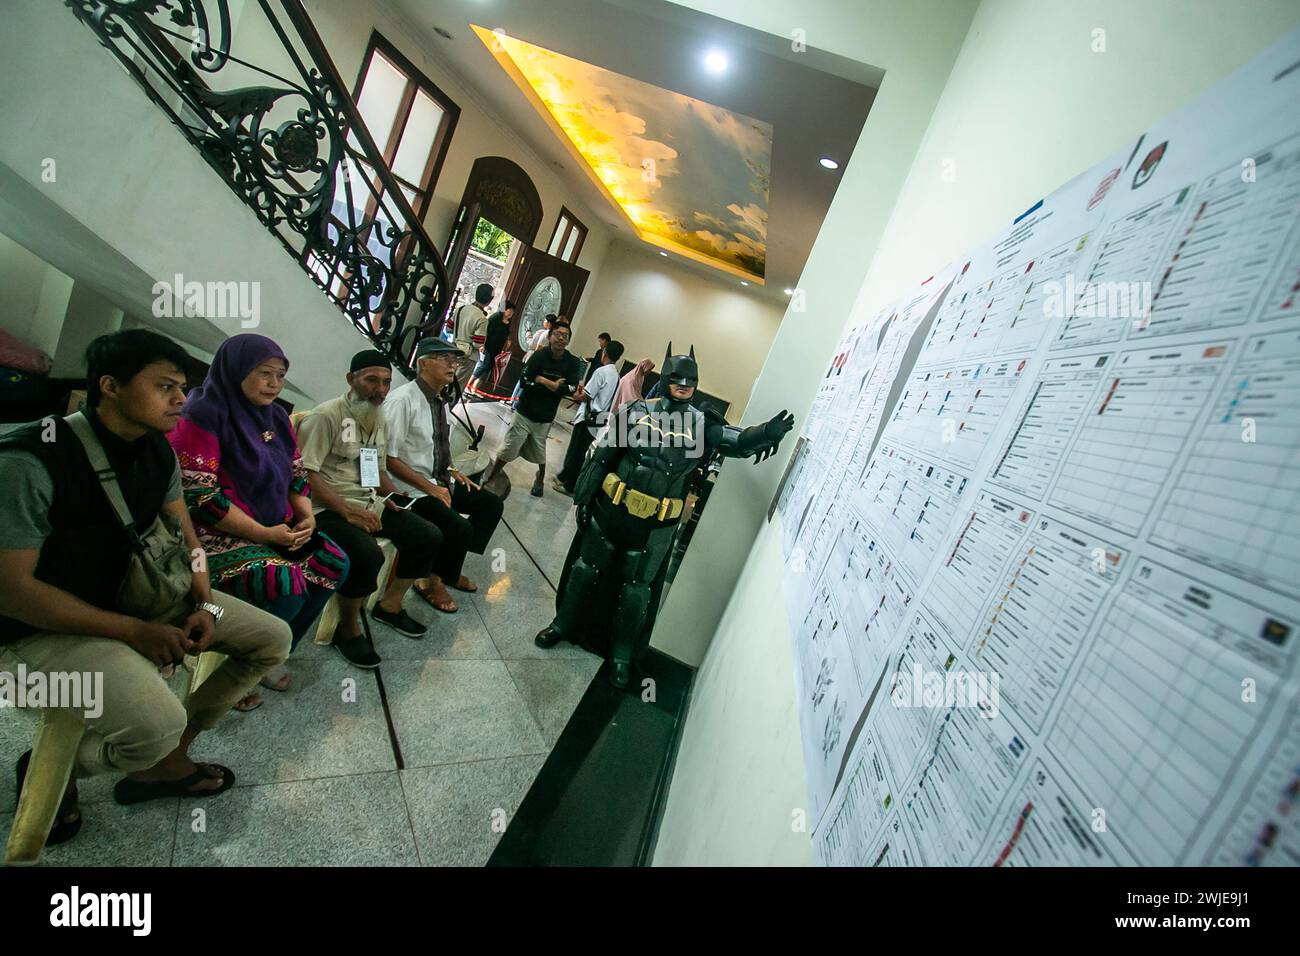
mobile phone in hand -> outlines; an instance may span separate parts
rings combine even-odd
[[[415,502],[415,499],[405,494],[398,492],[387,494],[385,500],[390,502],[397,508],[401,510],[409,510]]]

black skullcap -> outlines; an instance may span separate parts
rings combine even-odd
[[[354,373],[362,369],[373,367],[380,367],[391,371],[392,366],[390,360],[380,351],[373,349],[366,349],[353,356],[349,371]]]

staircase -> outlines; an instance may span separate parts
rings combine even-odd
[[[78,20],[90,29],[221,178],[346,317],[400,368],[409,372],[416,343],[424,334],[438,334],[451,292],[441,255],[423,228],[384,161],[300,0],[246,0],[235,28],[228,0],[63,0]]]

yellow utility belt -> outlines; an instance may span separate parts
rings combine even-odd
[[[605,475],[602,485],[602,490],[616,506],[622,506],[635,517],[643,519],[653,517],[660,522],[680,516],[684,506],[684,499],[668,498],[660,499],[629,488],[614,472]]]

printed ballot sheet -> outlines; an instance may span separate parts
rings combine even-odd
[[[806,446],[779,503],[814,846],[820,862],[832,865],[1300,865],[1300,679],[1300,135],[1300,35],[1298,31],[1020,216],[1004,232],[941,273],[942,287],[911,295],[850,332],[830,365],[841,369],[805,424]]]
[[[910,602],[910,592],[876,542],[870,527],[849,513],[901,366],[918,329],[925,323],[950,281],[950,274],[938,274],[844,338],[830,364],[832,371],[839,362],[844,374],[833,394],[819,400],[818,421],[810,415],[801,440],[800,456],[780,501],[787,572],[783,577],[790,629],[801,636],[796,642],[796,693],[809,718],[800,723],[806,754],[816,757],[809,770],[814,816],[824,808],[844,760],[854,718],[861,713],[872,693],[879,666],[873,659],[884,651],[886,638],[898,626]]]

